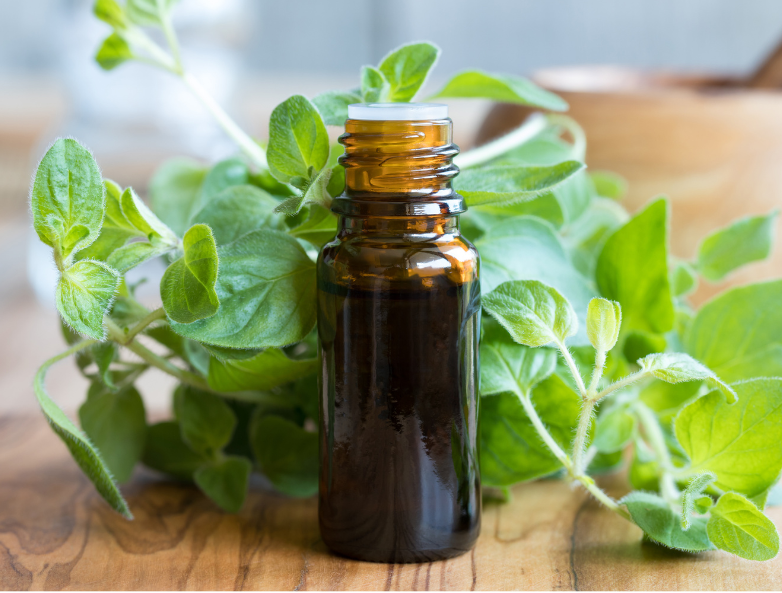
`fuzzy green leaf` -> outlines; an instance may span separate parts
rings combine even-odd
[[[318,491],[318,435],[314,432],[308,432],[289,420],[278,416],[256,414],[251,424],[250,435],[253,452],[261,471],[278,490],[291,496],[309,497]]]
[[[628,184],[624,178],[617,174],[609,171],[591,171],[589,174],[597,194],[602,197],[614,200],[620,200],[627,194]]]
[[[236,426],[236,418],[229,406],[218,396],[212,393],[193,388],[188,387],[181,389],[181,396],[177,410],[177,417],[179,421],[183,441],[195,452],[208,458],[214,458],[229,442]]]
[[[698,279],[695,271],[689,263],[681,261],[677,262],[672,273],[671,284],[671,288],[673,296],[678,297],[686,296],[692,292],[697,288]]]
[[[362,96],[356,92],[348,91],[344,92],[338,91],[328,91],[320,94],[313,98],[312,102],[316,106],[322,117],[325,125],[343,126],[348,117],[347,107],[351,104],[362,103]]]
[[[509,204],[531,200],[551,190],[583,169],[584,165],[577,161],[569,160],[551,166],[517,165],[496,165],[466,169],[454,181],[454,186],[471,207],[501,204]]]
[[[195,452],[184,442],[179,425],[173,421],[166,421],[149,426],[143,456],[143,463],[153,469],[179,479],[188,481],[192,481],[194,472],[207,460],[204,456]]]
[[[699,247],[697,259],[697,268],[699,273],[709,281],[718,281],[734,270],[751,262],[763,260],[767,258],[771,252],[774,236],[774,231],[779,213],[777,209],[767,215],[742,218],[706,237]]]
[[[83,260],[64,270],[57,285],[55,297],[57,308],[62,318],[73,330],[82,335],[101,340],[105,337],[105,330],[103,326],[103,318],[108,312],[116,295],[121,279],[117,272],[102,262]]]
[[[618,339],[622,315],[619,303],[600,298],[595,298],[590,301],[587,314],[587,334],[592,345],[599,352],[608,352],[614,347]]]
[[[656,378],[669,383],[675,383],[704,380],[710,380],[724,393],[728,403],[735,403],[737,395],[734,389],[719,378],[712,371],[696,360],[684,353],[654,353],[637,361],[642,370],[647,372]]]
[[[204,465],[194,472],[194,480],[200,489],[223,510],[229,513],[236,513],[241,510],[247,495],[250,474],[252,466],[249,460],[242,457],[230,456],[223,459]]]
[[[320,172],[326,164],[329,156],[329,140],[325,125],[315,106],[307,99],[300,95],[294,95],[279,105],[273,110],[270,121],[269,142],[267,154],[270,170],[279,181],[299,186],[313,177],[313,172]]]
[[[102,227],[97,240],[77,254],[79,259],[96,259],[105,262],[113,252],[120,248],[132,239],[146,238],[145,234],[133,226],[122,211],[120,201],[122,190],[117,184],[109,180],[104,180],[105,192],[105,214]]]
[[[553,342],[563,344],[566,338],[576,333],[578,322],[575,312],[566,299],[554,289],[538,281],[527,280],[505,282],[483,298],[483,307],[498,321],[505,327],[516,342],[533,347],[543,346]]]
[[[326,208],[316,204],[309,205],[309,216],[304,222],[289,231],[292,236],[309,242],[319,249],[325,244],[335,238],[337,227],[337,218],[331,211]]]
[[[272,348],[263,351],[250,358],[242,360],[231,360],[223,362],[213,358],[210,363],[208,379],[210,387],[218,391],[230,392],[234,391],[251,390],[266,391],[315,372],[317,365],[317,359],[291,359],[278,349]]]
[[[315,178],[307,185],[305,190],[301,195],[288,198],[276,207],[274,211],[290,216],[298,214],[305,205],[314,204],[328,208],[331,204],[331,196],[328,191],[328,187],[332,172],[331,169],[326,168],[319,172]]]
[[[423,42],[404,45],[389,53],[381,62],[378,68],[390,85],[387,100],[393,102],[404,102],[411,101],[426,80],[430,71],[435,64],[440,54],[440,49],[431,43]]]
[[[730,405],[720,393],[715,391],[697,399],[683,408],[676,418],[674,427],[676,438],[691,460],[690,472],[695,473],[710,471],[717,475],[716,486],[724,490],[732,490],[751,497],[761,493],[775,483],[782,469],[782,442],[778,428],[782,423],[782,379],[755,379],[733,384],[739,396],[737,403]]]
[[[125,62],[133,59],[136,57],[131,48],[124,38],[116,33],[112,33],[106,38],[103,41],[95,56],[95,60],[102,69],[109,71],[115,68]]]
[[[220,302],[215,289],[218,273],[218,262],[217,247],[211,230],[206,224],[196,224],[187,231],[183,239],[184,255],[167,268],[162,278],[160,288],[163,305],[169,318],[179,323],[187,324],[210,317],[218,311]]]
[[[85,434],[80,430],[73,423],[48,395],[45,388],[45,377],[49,368],[62,357],[51,358],[41,366],[36,373],[33,385],[36,397],[43,413],[54,432],[60,437],[69,450],[73,458],[101,495],[113,509],[129,520],[133,517],[113,478],[106,464],[98,451]]]
[[[668,247],[667,224],[668,208],[666,199],[657,199],[613,234],[605,243],[597,262],[596,277],[601,294],[608,299],[619,302],[622,308],[623,324],[627,330],[633,329],[658,333],[665,333],[673,327],[674,311],[668,276]]]
[[[568,104],[558,96],[541,88],[529,80],[521,77],[501,74],[493,74],[476,70],[472,70],[458,73],[432,98],[472,98],[489,99],[497,102],[518,104],[544,108],[555,111],[564,111],[568,109]]]
[[[561,464],[542,441],[525,412],[519,396],[511,392],[504,392],[481,399],[480,446],[481,479],[485,486],[501,487],[547,475],[561,469]],[[570,447],[580,408],[580,398],[558,375],[552,375],[532,389],[532,403],[554,439],[564,450]]]
[[[196,212],[192,219],[193,224],[206,224],[211,228],[216,242],[220,246],[225,245],[252,231],[264,228],[282,230],[285,226],[281,215],[275,214],[274,209],[280,203],[263,190],[249,185],[237,185],[225,189],[220,194],[209,201],[200,211]]]
[[[238,158],[229,158],[215,164],[207,173],[201,186],[201,204],[208,204],[225,190],[231,187],[240,186],[247,186],[250,182],[250,172],[247,164],[242,160]]]
[[[688,353],[702,362],[725,380],[730,382],[761,376],[782,376],[782,307],[778,307],[782,299],[782,280],[748,285],[726,291],[704,305],[689,325],[683,340]]]
[[[779,552],[779,537],[773,522],[769,519],[751,502],[739,494],[733,493],[723,494],[711,511],[711,515],[707,525],[708,536],[716,547],[748,560],[762,561],[774,559]]]
[[[476,244],[481,256],[481,289],[485,295],[507,280],[538,280],[556,289],[570,302],[581,317],[578,325],[581,329],[568,343],[583,345],[589,344],[585,329],[585,317],[589,301],[596,295],[587,280],[575,269],[553,228],[545,222],[532,217],[523,216],[512,218],[491,228]]]
[[[110,25],[116,29],[124,29],[127,25],[127,19],[122,6],[115,0],[96,0],[93,6],[93,14],[99,19]]]
[[[626,506],[633,520],[646,534],[649,538],[668,547],[689,552],[696,552],[714,549],[706,533],[706,518],[694,518],[690,528],[686,531],[682,529],[679,518],[666,501],[654,494],[643,492],[632,492],[618,502]]]
[[[512,392],[519,396],[527,396],[533,387],[551,375],[555,370],[557,359],[556,351],[549,349],[533,349],[513,342],[508,333],[501,327],[497,327],[494,331],[486,332],[482,339],[480,349],[481,373],[480,392],[482,396],[495,395],[504,392]]]
[[[314,326],[316,314],[315,303],[315,266],[295,239],[280,231],[261,230],[250,233],[233,242],[218,249],[220,268],[216,289],[221,306],[217,315],[188,324],[172,323],[172,328],[181,335],[204,343],[232,348],[264,348],[285,346],[302,340]]]
[[[391,88],[390,85],[381,72],[372,66],[363,66],[361,70],[361,87],[363,102],[369,103],[386,102]]]
[[[93,384],[90,388],[87,401],[79,408],[79,418],[82,428],[100,452],[106,464],[118,482],[125,482],[129,479],[136,464],[141,458],[144,450],[147,426],[143,401],[138,391],[132,385],[114,393],[100,384]]]
[[[187,158],[177,158],[167,161],[157,169],[150,183],[150,194],[152,207],[161,220],[175,232],[178,236],[182,236],[189,227],[192,216],[204,206],[201,188],[208,170],[198,162]]]
[[[700,507],[705,506],[705,503],[701,501],[704,490],[716,480],[716,475],[711,472],[704,472],[692,478],[684,490],[681,495],[681,525],[683,530],[688,530],[691,526],[691,515],[696,512],[696,501],[700,501]]]
[[[89,151],[73,139],[58,139],[49,149],[39,164],[35,176],[31,196],[31,205],[34,228],[42,242],[54,248],[55,254],[59,254],[63,260],[93,243],[99,235],[104,215],[105,203],[105,191],[97,164]]]

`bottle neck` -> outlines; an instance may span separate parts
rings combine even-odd
[[[459,172],[452,159],[460,151],[452,141],[452,122],[448,120],[390,121],[347,120],[345,133],[339,139],[346,151],[340,158],[340,163],[345,167],[346,185],[344,193],[334,200],[333,209],[336,213],[351,217],[417,217],[444,216],[457,214],[465,210],[463,199],[452,189],[452,180]]]
[[[407,216],[387,217],[365,216],[358,217],[350,216],[340,216],[338,224],[337,237],[340,238],[358,234],[363,235],[382,235],[386,236],[399,235],[429,235],[433,236],[450,235],[460,235],[459,218],[456,214],[447,216]]]

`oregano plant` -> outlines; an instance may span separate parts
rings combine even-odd
[[[350,103],[426,99],[486,99],[535,107],[543,111],[507,135],[455,157],[462,171],[454,183],[470,207],[460,220],[463,233],[476,244],[482,256],[481,471],[484,486],[510,496],[510,485],[555,474],[585,489],[608,509],[639,527],[651,541],[692,553],[717,548],[754,561],[774,558],[780,546],[776,528],[762,510],[780,499],[782,386],[782,279],[727,290],[695,311],[686,299],[700,281],[714,281],[770,253],[775,213],[743,219],[706,237],[693,261],[676,260],[669,252],[670,207],[662,196],[631,217],[619,203],[627,185],[616,174],[585,170],[586,138],[577,123],[558,112],[568,109],[564,100],[520,77],[479,71],[462,71],[432,94],[423,90],[441,50],[429,42],[404,45],[359,72],[355,88],[287,99],[272,111],[267,149],[243,132],[184,68],[171,18],[176,0],[96,0],[93,13],[111,28],[95,59],[107,71],[133,59],[172,73],[202,101],[240,150],[235,157],[210,165],[182,158],[163,163],[149,185],[151,208],[132,190],[103,178],[92,154],[75,139],[56,139],[38,165],[31,193],[32,224],[60,273],[55,295],[67,349],[42,364],[34,379],[35,393],[45,417],[107,503],[127,518],[132,516],[118,485],[130,478],[137,463],[195,485],[226,512],[242,508],[252,471],[261,472],[276,489],[291,496],[309,496],[317,492],[317,380],[315,256],[337,229],[330,202],[344,190],[344,170],[336,162],[342,148],[330,144],[327,126],[342,126]],[[43,382],[50,366],[71,356],[90,383],[77,425],[50,399]],[[169,419],[149,425],[136,381],[153,370],[176,378]],[[166,260],[157,307],[140,302],[124,274],[154,257]],[[629,493],[617,500],[601,489],[595,475],[624,471]]]

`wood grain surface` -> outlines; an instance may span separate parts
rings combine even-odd
[[[109,509],[70,460],[64,447],[37,415],[7,415],[0,419],[0,589],[137,589],[395,590],[628,589],[695,589],[778,590],[782,585],[782,556],[767,564],[744,561],[720,552],[689,555],[641,542],[640,530],[605,511],[579,491],[559,481],[544,481],[514,487],[512,503],[486,503],[481,537],[472,553],[446,561],[412,565],[391,565],[356,562],[331,555],[318,536],[316,500],[288,500],[255,484],[241,514],[227,516],[191,487],[166,481],[141,470],[124,490],[136,519],[129,523]],[[782,508],[769,512],[778,525],[782,522]]]

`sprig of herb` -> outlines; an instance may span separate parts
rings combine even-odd
[[[116,483],[129,479],[137,462],[194,484],[227,512],[242,507],[251,470],[261,471],[280,492],[305,497],[317,491],[317,436],[310,428],[317,418],[314,256],[335,235],[336,219],[327,207],[344,186],[344,173],[328,140],[325,126],[343,124],[350,102],[411,101],[421,92],[440,50],[429,42],[401,46],[374,66],[364,66],[355,89],[287,99],[273,111],[267,152],[245,134],[185,71],[170,16],[175,0],[96,0],[95,15],[113,28],[95,58],[107,70],[133,59],[170,71],[198,96],[245,154],[208,167],[184,158],[164,163],[151,182],[151,210],[133,192],[103,178],[91,154],[74,139],[56,140],[37,168],[31,200],[34,229],[51,250],[60,275],[56,299],[69,349],[44,363],[35,378],[35,393],[46,418],[109,505],[127,517],[131,515]],[[777,554],[779,543],[775,527],[762,512],[782,471],[782,447],[776,430],[782,421],[782,362],[782,280],[728,290],[694,312],[685,299],[701,277],[709,282],[770,253],[774,214],[745,219],[705,239],[694,262],[674,260],[668,252],[669,207],[660,197],[631,219],[618,202],[627,185],[615,174],[584,170],[586,139],[577,124],[563,115],[539,115],[506,136],[457,157],[463,171],[455,183],[471,207],[462,217],[462,231],[481,251],[484,317],[481,351],[481,471],[484,485],[500,488],[559,472],[583,487],[610,510],[641,527],[651,540],[689,552],[717,548],[760,561]],[[470,71],[455,75],[434,97],[483,98],[560,111],[568,107],[560,98],[519,77]],[[49,366],[71,356],[91,383],[76,426],[52,401],[43,387]],[[149,426],[136,379],[153,368],[177,378],[172,419]],[[160,288],[161,306],[150,311],[138,301],[123,275],[148,259],[162,256],[169,260]],[[619,469],[630,455],[629,482],[637,490],[617,501],[599,487],[592,475]],[[144,29],[158,28],[169,49],[163,50]]]

